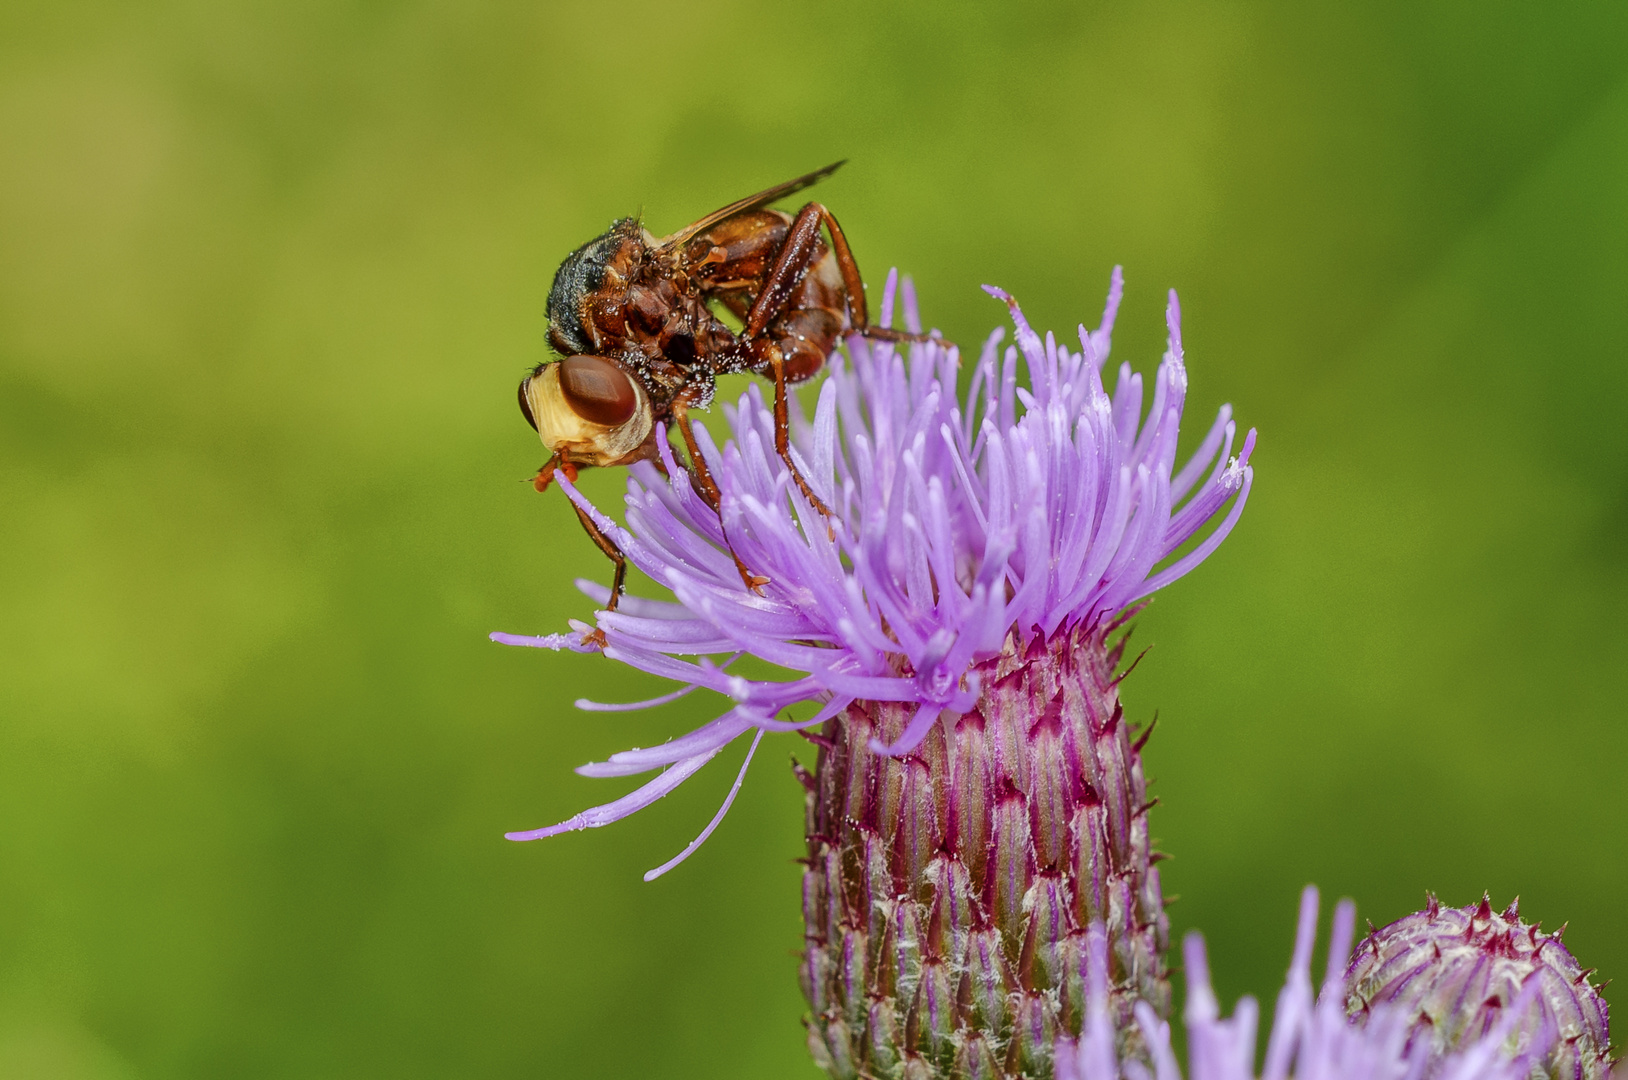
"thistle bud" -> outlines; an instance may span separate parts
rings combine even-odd
[[[1259,1076],[1260,1080],[1430,1080],[1529,1080],[1552,1044],[1552,1032],[1539,1032],[1535,1037],[1517,1030],[1518,1011],[1508,1015],[1484,1038],[1472,1039],[1446,1055],[1431,1056],[1428,1046],[1409,1046],[1409,1019],[1404,1011],[1378,1004],[1359,1027],[1344,1015],[1345,983],[1341,976],[1348,956],[1356,912],[1349,899],[1336,906],[1328,952],[1327,978],[1314,998],[1311,964],[1318,904],[1317,889],[1308,886],[1302,896],[1299,926],[1287,982],[1279,992]],[[1087,961],[1087,1018],[1079,1038],[1059,1039],[1056,1080],[1184,1080],[1170,1041],[1170,1024],[1160,1021],[1147,1004],[1136,1005],[1136,1017],[1153,1066],[1118,1058],[1106,1008],[1105,942],[1100,926],[1089,930]],[[1188,996],[1184,1011],[1190,1080],[1256,1080],[1256,1028],[1261,1015],[1255,998],[1241,997],[1231,1018],[1223,1018],[1209,978],[1208,960],[1202,936],[1190,931],[1183,945]]]
[[[1526,987],[1536,985],[1514,1029],[1533,1038],[1545,1033],[1552,1038],[1549,1052],[1535,1073],[1556,1080],[1607,1080],[1611,1067],[1607,1005],[1589,975],[1561,943],[1561,932],[1550,934],[1519,920],[1518,899],[1499,914],[1486,895],[1478,905],[1443,909],[1432,895],[1425,909],[1373,932],[1359,945],[1347,970],[1347,1010],[1361,1024],[1377,1006],[1403,1010],[1412,1016],[1411,1041],[1427,1041],[1436,1059],[1493,1031]]]

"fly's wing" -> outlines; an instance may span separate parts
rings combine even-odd
[[[847,162],[843,159],[825,167],[732,203],[712,213],[659,242],[660,250],[669,250],[681,246],[692,238],[719,223],[739,214],[760,208],[787,196],[812,186],[833,173]]]

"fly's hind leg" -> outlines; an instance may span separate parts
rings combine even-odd
[[[856,326],[855,331],[861,336],[871,340],[893,343],[924,343],[935,342],[946,347],[953,347],[954,343],[934,334],[921,334],[882,327],[869,326],[861,328]]]
[[[775,448],[797,486],[812,508],[825,517],[827,524],[828,536],[835,539],[831,523],[834,514],[814,491],[793,460],[790,451],[788,411],[788,393],[786,364],[782,351],[776,346],[769,350],[769,361],[772,368],[775,386],[774,415]]]
[[[862,336],[878,341],[921,343],[944,340],[929,334],[918,334],[870,325],[866,297],[862,276],[840,225],[831,213],[820,203],[811,203],[804,207],[793,224],[784,250],[791,250],[799,225],[804,225],[805,215],[811,219],[806,227],[816,236],[820,224],[824,225],[830,237],[831,249],[846,292],[848,312],[853,329]]]
[[[823,363],[841,325],[841,300],[831,284],[805,280],[818,277],[818,263],[824,256],[819,239],[822,223],[828,229],[839,266],[845,266],[843,280],[856,326],[866,323],[862,282],[838,223],[822,204],[811,202],[801,209],[790,226],[784,242],[746,318],[742,333],[755,364],[768,363],[775,381],[775,448],[806,501],[829,521],[834,515],[801,473],[791,455],[788,422],[788,360],[792,380],[811,377]],[[792,308],[792,298],[802,294],[817,306]],[[771,341],[765,336],[772,324],[777,337],[789,331],[784,341]],[[794,322],[808,322],[806,328],[780,325],[788,314]],[[786,346],[794,355],[786,356]]]
[[[722,495],[698,446],[687,414],[688,406],[681,398],[673,403],[672,415],[687,449],[691,464],[690,473],[695,489],[714,512],[720,514],[720,527],[722,527],[721,507]],[[737,555],[729,543],[725,533],[726,547],[744,584],[753,592],[760,595],[762,587],[770,583],[770,579],[752,572]]]
[[[840,224],[822,204],[812,201],[801,209],[788,229],[785,240],[745,320],[742,335],[759,372],[766,363],[775,379],[775,448],[802,494],[830,523],[833,513],[804,477],[791,456],[787,415],[787,383],[811,377],[823,364],[841,331],[844,307],[854,330],[866,337],[891,342],[927,342],[936,338],[870,326],[862,278]],[[830,236],[830,252],[822,250],[820,235],[822,225]],[[836,275],[832,276],[823,261],[828,254],[835,261]]]

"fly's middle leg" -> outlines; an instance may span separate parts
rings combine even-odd
[[[695,489],[714,512],[719,514],[721,529],[723,525],[721,511],[722,495],[698,446],[688,415],[688,406],[681,399],[673,404],[672,416],[684,442],[690,459],[690,476]],[[741,579],[748,589],[761,596],[762,587],[770,583],[770,579],[752,572],[734,551],[725,530],[725,543]]]

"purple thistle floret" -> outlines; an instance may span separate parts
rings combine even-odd
[[[1001,350],[1002,329],[988,337],[962,397],[957,350],[934,341],[908,350],[850,337],[847,358],[833,356],[811,424],[797,424],[793,452],[801,472],[836,515],[829,523],[802,498],[774,449],[773,413],[754,384],[725,415],[733,435],[720,450],[699,426],[696,438],[723,495],[719,512],[703,501],[658,428],[660,461],[630,468],[624,530],[561,477],[561,486],[674,601],[624,597],[618,611],[597,613],[606,656],[646,672],[725,695],[734,705],[712,722],[659,747],[626,751],[576,770],[596,778],[664,771],[628,795],[549,827],[507,834],[522,841],[610,824],[666,795],[741,735],[819,726],[857,702],[891,703],[911,710],[906,724],[878,753],[899,756],[915,749],[939,718],[971,709],[982,693],[977,667],[1010,646],[1098,628],[1197,566],[1220,545],[1243,511],[1252,480],[1253,429],[1231,459],[1236,428],[1225,405],[1195,453],[1177,470],[1177,435],[1187,388],[1177,298],[1170,293],[1167,346],[1143,420],[1144,378],[1122,364],[1112,396],[1101,381],[1124,283],[1116,267],[1103,319],[1095,331],[1080,327],[1078,352],[1035,334],[1010,296],[988,287],[1011,311],[1017,343]],[[588,626],[573,622],[576,633],[531,637],[493,633],[500,643],[585,651]],[[731,674],[730,662],[752,655],[794,674],[783,681]],[[730,551],[771,582],[757,593],[745,588]],[[903,287],[906,326],[920,332],[909,280]],[[896,278],[889,275],[881,323],[890,326]],[[1225,518],[1188,550],[1181,551],[1231,502]],[[697,843],[714,829],[739,787],[740,779]],[[579,581],[588,596],[605,603],[608,589]],[[786,719],[783,712],[798,705],[814,709],[808,718]],[[646,877],[669,870],[697,845]]]
[[[1433,1056],[1428,1042],[1410,1041],[1413,1018],[1406,1009],[1375,1007],[1364,1025],[1355,1025],[1346,1017],[1343,966],[1351,946],[1355,913],[1350,901],[1342,901],[1335,911],[1325,983],[1314,999],[1310,966],[1318,906],[1317,890],[1309,886],[1303,894],[1293,959],[1286,984],[1280,992],[1260,1077],[1265,1080],[1416,1080],[1528,1080],[1557,1038],[1553,1023],[1521,1024],[1521,1017],[1536,1015],[1536,986],[1529,987],[1493,1027],[1443,1056]],[[1170,1027],[1143,1002],[1136,1006],[1136,1021],[1151,1052],[1152,1070],[1136,1059],[1120,1060],[1110,1017],[1106,934],[1094,925],[1088,935],[1085,970],[1086,1016],[1079,1039],[1059,1038],[1056,1053],[1056,1080],[1183,1080],[1171,1044]],[[1203,938],[1195,932],[1183,940],[1189,993],[1183,1015],[1188,1037],[1188,1075],[1194,1080],[1254,1080],[1258,1007],[1254,998],[1242,997],[1230,1019],[1222,1019],[1210,982]]]

